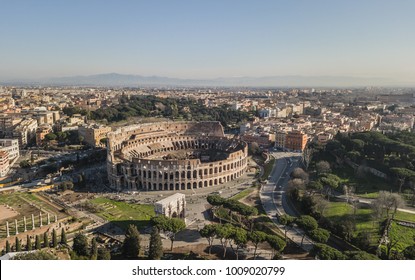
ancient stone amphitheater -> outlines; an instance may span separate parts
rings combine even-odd
[[[222,125],[218,122],[161,122],[135,125],[121,128],[108,134],[107,159],[107,165],[109,181],[112,188],[118,190],[143,190],[147,191],[176,190],[183,190],[212,187],[235,179],[241,176],[246,169],[248,149],[245,142],[235,139],[229,139],[225,137]]]

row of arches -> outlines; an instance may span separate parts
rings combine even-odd
[[[136,165],[132,164],[128,166],[121,167],[121,175],[133,176],[137,176],[144,179],[176,180],[189,179],[197,179],[214,176],[225,172],[229,172],[235,169],[239,169],[247,165],[247,159],[243,157],[243,159],[225,164],[205,167],[201,167],[194,169],[189,166],[188,170],[165,171],[163,166],[155,170],[148,170],[141,165]]]
[[[234,151],[237,145],[229,140],[224,138],[209,138],[203,139],[195,137],[190,137],[190,140],[185,140],[180,137],[178,139],[171,139],[168,137],[158,137],[153,139],[145,139],[149,140],[144,143],[137,143],[133,144],[129,143],[123,150],[122,153],[128,157],[135,158],[144,158],[148,157],[162,153],[187,149],[201,149],[205,150],[214,149],[222,150],[232,152]],[[246,145],[242,142],[238,141],[235,143],[239,144],[243,143],[241,148]]]
[[[211,187],[231,181],[243,175],[243,169],[233,174],[217,178],[211,179],[201,180],[189,182],[167,182],[163,183],[161,182],[157,183],[150,181],[143,181],[139,180],[135,181],[128,181],[122,178],[120,184],[124,189],[133,190],[159,191],[176,190],[186,190],[202,188]]]

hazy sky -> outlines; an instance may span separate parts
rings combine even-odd
[[[127,74],[156,75],[183,78],[205,78],[243,76],[302,75],[319,75],[365,77],[380,77],[403,83],[413,83],[415,79],[415,1],[411,0],[347,0],[342,1],[330,0],[254,0],[250,1],[212,0],[197,0],[95,1],[58,1],[12,1],[0,0],[0,78],[31,78],[57,76],[85,75],[114,72]]]

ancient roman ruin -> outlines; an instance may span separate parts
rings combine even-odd
[[[218,122],[162,122],[133,125],[121,128],[113,132],[108,133],[107,156],[107,166],[110,185],[114,190],[142,190],[149,191],[197,189],[215,186],[235,179],[241,176],[247,168],[247,162],[248,148],[246,143],[240,140],[226,138],[222,125]]]

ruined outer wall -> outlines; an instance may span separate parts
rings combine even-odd
[[[209,187],[232,180],[242,175],[246,169],[248,152],[246,143],[236,140],[225,139],[223,129],[219,122],[167,122],[153,124],[137,125],[123,128],[108,134],[108,155],[107,164],[109,180],[112,188],[119,190],[179,190]],[[221,161],[202,163],[199,159],[179,160],[151,160],[145,158],[154,154],[161,154],[183,149],[219,149],[228,153],[228,157]]]

